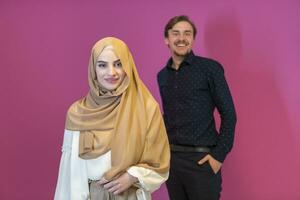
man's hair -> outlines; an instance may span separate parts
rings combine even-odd
[[[167,38],[168,36],[168,30],[172,29],[176,23],[177,24],[179,22],[183,21],[187,22],[192,26],[193,30],[193,36],[195,39],[197,31],[197,30],[194,24],[189,18],[188,16],[184,15],[179,15],[181,16],[176,16],[170,19],[166,25],[164,31],[164,37]]]

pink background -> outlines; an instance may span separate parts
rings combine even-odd
[[[1,154],[0,175],[0,200],[53,199],[58,170],[66,110],[71,103],[87,93],[87,67],[90,49],[94,42],[105,36],[115,36],[125,41],[132,51],[141,77],[159,102],[160,98],[156,81],[156,74],[166,62],[169,57],[169,52],[163,41],[163,28],[169,17],[180,14],[187,14],[194,20],[199,32],[196,41],[194,51],[198,54],[216,59],[224,65],[235,102],[238,118],[234,148],[223,165],[223,187],[222,200],[300,200],[300,177],[300,130],[299,126],[300,102],[299,84],[300,66],[299,54],[300,50],[300,1],[295,0],[277,1],[216,1],[160,1],[148,3],[139,1],[82,1],[12,1],[0,0],[0,81],[1,103],[0,121],[1,129],[0,150]],[[167,200],[166,188],[163,187],[153,195],[155,200]]]

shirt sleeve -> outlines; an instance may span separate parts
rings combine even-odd
[[[141,188],[147,192],[151,193],[158,189],[161,185],[164,182],[168,179],[169,173],[161,174],[149,169],[143,167],[131,166],[127,171],[129,174],[137,178],[138,178],[139,182],[135,185],[140,188]]]
[[[221,162],[225,160],[227,154],[231,151],[233,144],[235,127],[236,123],[236,114],[232,97],[226,79],[225,79],[223,67],[218,63],[214,62],[210,68],[211,72],[209,83],[210,81],[210,87],[213,100],[220,115],[221,121],[220,129],[217,141],[216,146],[212,149],[211,154],[214,158]]]
[[[79,132],[66,130],[65,129],[62,150],[62,154],[60,163],[59,172],[55,193],[54,200],[64,200],[68,199],[77,200],[86,200],[89,196],[88,179],[87,177],[85,161],[78,157]]]

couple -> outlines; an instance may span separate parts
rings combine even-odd
[[[100,40],[93,46],[88,67],[88,80],[90,89],[87,95],[70,106],[67,114],[58,181],[54,200],[147,200],[151,200],[151,193],[159,188],[161,184],[167,180],[168,193],[171,200],[199,200],[203,199],[212,200],[220,198],[221,188],[221,165],[232,146],[236,118],[233,103],[222,66],[211,59],[195,56],[192,51],[192,46],[197,32],[194,23],[186,16],[176,16],[169,20],[165,28],[165,42],[171,51],[171,57],[164,68],[158,74],[158,81],[163,104],[164,116],[163,120],[158,104],[139,77],[131,54],[126,44],[119,39],[110,37]],[[216,107],[221,115],[221,126],[218,134],[215,126],[213,112]]]

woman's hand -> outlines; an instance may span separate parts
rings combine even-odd
[[[130,174],[126,172],[116,179],[111,181],[108,181],[104,178],[102,178],[96,183],[100,186],[102,186],[110,192],[111,192],[116,195],[121,193],[128,189],[129,188],[135,183],[139,180],[137,178],[130,175]]]

